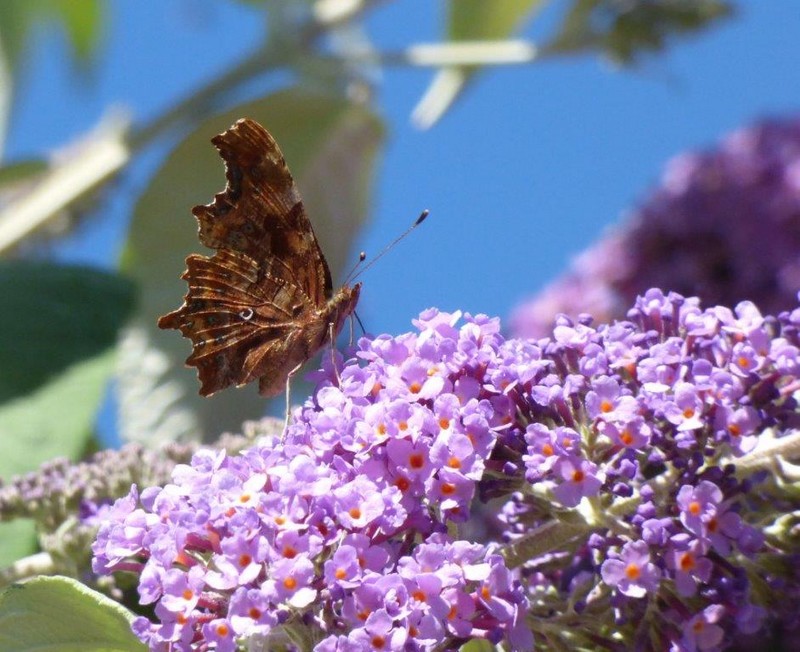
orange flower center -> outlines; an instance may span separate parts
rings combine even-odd
[[[629,563],[625,570],[625,575],[631,580],[635,580],[639,578],[641,574],[641,570],[639,566],[634,563]]]
[[[679,559],[679,565],[682,571],[687,572],[695,568],[695,559],[691,553],[688,552],[681,555]]]

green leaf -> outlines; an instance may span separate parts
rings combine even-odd
[[[0,165],[0,186],[3,186],[27,181],[36,177],[45,172],[48,168],[47,162],[41,159],[27,159],[8,164]]]
[[[494,652],[497,648],[486,639],[472,639],[459,648],[460,652]]]
[[[78,57],[86,59],[93,53],[101,30],[105,8],[105,3],[98,0],[4,0],[0,4],[0,42],[13,67],[18,69],[19,57],[28,53],[26,48],[30,35],[37,23],[55,20],[63,27],[75,53]]]
[[[97,410],[104,395],[105,387],[114,368],[114,350],[70,366],[46,384],[24,396],[0,404],[0,430],[3,434],[3,454],[0,458],[0,477],[4,478],[32,470],[47,460],[60,456],[76,459],[84,449],[91,434]]]
[[[143,299],[122,355],[119,388],[121,406],[130,405],[132,418],[123,421],[123,435],[136,439],[187,434],[215,438],[225,431],[239,431],[244,420],[259,417],[265,412],[265,400],[257,394],[255,384],[239,390],[229,389],[209,398],[199,397],[196,371],[183,366],[192,344],[174,331],[160,331],[156,326],[157,317],[180,306],[187,284],[180,279],[186,255],[195,252],[211,255],[197,240],[197,222],[190,212],[194,205],[207,203],[226,186],[223,163],[209,139],[245,115],[260,122],[274,134],[288,162],[334,277],[344,266],[356,261],[349,250],[355,234],[366,219],[376,159],[383,139],[383,123],[366,107],[351,103],[344,98],[292,88],[237,107],[202,123],[171,153],[137,203],[122,266],[141,284]],[[152,408],[148,415],[135,412],[136,404],[146,400]],[[156,415],[156,405],[165,407],[162,415]],[[168,419],[173,425],[161,429]]]
[[[447,6],[448,14],[446,24],[447,38],[452,41],[504,40],[510,36],[544,4],[542,0],[450,0]],[[414,120],[419,126],[427,128],[437,121],[461,95],[480,67],[474,66],[461,66],[442,69],[435,76],[414,111]]]
[[[565,54],[593,50],[601,51],[617,62],[627,64],[634,62],[644,51],[659,51],[665,48],[669,40],[675,37],[687,35],[709,26],[713,21],[733,15],[733,6],[724,0],[638,0],[634,2],[620,3],[615,0],[575,0],[558,31],[557,35],[548,43],[544,51],[549,54]]]
[[[495,0],[491,3],[484,0],[449,0],[448,7],[447,34],[450,40],[497,40],[507,38],[543,4],[543,0]]]
[[[118,603],[72,579],[61,577],[39,577],[25,583],[12,585],[0,593],[0,648],[5,652],[142,652],[147,649],[130,630],[132,615]]]
[[[113,351],[117,331],[134,303],[132,285],[119,277],[95,270],[26,263],[0,263],[0,294],[4,299],[3,317],[0,321],[0,368],[4,369],[0,381],[0,430],[3,434],[3,454],[0,458],[0,477],[5,479],[31,470],[48,460],[62,455],[74,459],[84,450],[114,365]],[[31,551],[33,541],[30,523],[15,524],[13,533],[5,525],[0,536],[0,563],[8,563]]]
[[[0,43],[4,54],[12,69],[16,69],[19,55],[22,50],[33,20],[33,10],[36,2],[25,2],[25,0],[8,0],[0,3]]]
[[[73,0],[55,0],[53,7],[55,15],[59,17],[67,33],[76,56],[80,59],[86,60],[92,55],[99,40],[103,24],[104,12],[107,5],[99,0],[81,0],[77,2]]]
[[[115,344],[118,332],[133,307],[134,295],[132,283],[117,275],[90,268],[26,262],[0,262],[0,294],[3,298],[3,317],[0,321],[0,369],[0,406],[11,399],[24,396],[65,372],[72,365],[96,356]]]
[[[57,457],[76,459],[83,453],[92,434],[92,428],[109,379],[114,370],[115,351],[110,351],[69,367],[47,384],[23,397],[0,404],[0,431],[3,435],[3,454],[0,458],[0,478],[5,478],[31,471],[43,463]],[[34,531],[31,523],[27,520],[0,524],[0,565],[6,565],[26,554],[34,552]]]
[[[0,522],[0,568],[5,568],[14,562],[35,552],[37,548],[35,525],[31,519],[19,519],[12,522]]]

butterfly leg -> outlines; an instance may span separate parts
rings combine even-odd
[[[286,400],[285,405],[285,419],[280,440],[282,444],[288,428],[291,412],[290,396],[291,382],[293,376],[303,367],[303,361],[290,371],[287,376],[285,388],[285,396]]]
[[[354,330],[354,314],[351,314],[349,318],[349,346],[353,348],[355,335]]]
[[[361,335],[366,335],[366,331],[364,326],[358,314],[354,311],[350,316],[351,341],[351,345],[353,344],[354,336],[353,337],[354,325],[354,321],[358,321],[357,322],[361,330]]]
[[[331,359],[332,369],[337,381],[337,385],[341,386],[341,378],[338,371],[335,355],[336,351],[335,344],[335,338],[334,323],[330,322],[328,325],[329,331],[329,336]]]

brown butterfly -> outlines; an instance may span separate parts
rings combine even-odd
[[[201,395],[209,396],[230,385],[242,386],[258,378],[260,395],[273,396],[287,389],[288,377],[340,332],[347,317],[352,314],[358,301],[361,285],[343,286],[334,295],[330,272],[281,151],[270,133],[255,121],[245,118],[211,140],[225,162],[227,186],[211,203],[191,209],[199,224],[200,243],[217,250],[212,257],[193,254],[186,258],[187,269],[182,276],[189,285],[182,307],[158,319],[160,329],[177,329],[192,341],[193,349],[185,364],[198,368]]]

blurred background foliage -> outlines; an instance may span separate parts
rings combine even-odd
[[[266,411],[254,388],[224,392],[210,401],[198,397],[196,375],[182,366],[190,345],[174,332],[158,332],[155,319],[179,304],[186,288],[179,278],[187,253],[202,251],[189,210],[223,189],[223,166],[208,139],[244,115],[260,120],[276,135],[297,180],[335,277],[355,259],[350,244],[369,218],[374,184],[389,125],[377,102],[383,66],[433,69],[434,74],[410,115],[417,127],[431,128],[460,101],[466,89],[501,65],[526,65],[569,56],[600,57],[625,67],[733,14],[732,3],[717,0],[451,0],[442,3],[441,35],[434,44],[406,43],[399,48],[371,42],[363,21],[388,3],[375,0],[276,0],[247,2],[264,25],[262,42],[248,56],[227,68],[209,71],[195,90],[156,115],[142,117],[111,106],[90,132],[78,134],[55,150],[3,162],[0,171],[0,287],[3,317],[0,321],[0,431],[6,452],[0,459],[0,478],[25,472],[58,455],[74,459],[99,447],[96,424],[101,407],[114,419],[121,439],[152,443],[184,438],[211,440]],[[33,36],[43,24],[55,27],[68,42],[76,75],[71,83],[90,85],[108,33],[108,3],[97,0],[5,0],[0,3],[0,152],[13,126],[17,94],[31,66]],[[109,205],[123,203],[129,218],[117,269],[100,269],[59,263],[58,247],[85,223],[106,220]],[[548,19],[548,36],[536,44],[515,36],[548,6],[559,5],[558,20]],[[154,172],[133,193],[124,178],[140,159],[158,157]],[[4,530],[4,559],[16,558],[29,540]],[[268,91],[256,82],[271,75]],[[149,20],[158,20],[158,8],[153,8]],[[41,111],[59,112],[52,104]]]

